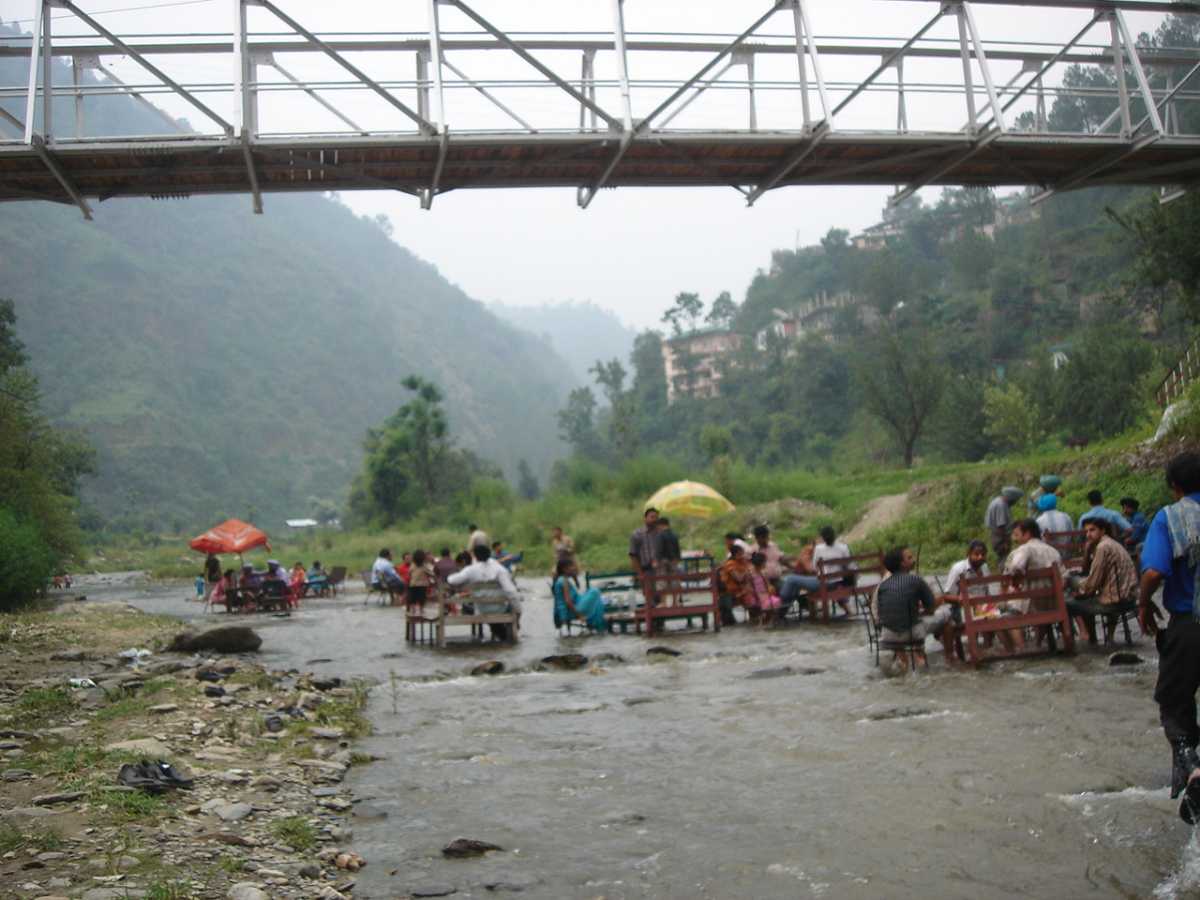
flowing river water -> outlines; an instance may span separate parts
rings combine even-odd
[[[559,637],[552,628],[548,585],[530,579],[519,646],[462,645],[444,650],[405,645],[402,610],[364,605],[362,593],[310,602],[289,618],[238,618],[262,633],[264,665],[367,678],[377,682],[367,709],[376,731],[361,747],[385,759],[350,771],[348,786],[387,818],[354,819],[354,847],[368,859],[354,896],[388,898],[455,890],[454,897],[619,898],[1200,897],[1200,846],[1167,797],[1168,757],[1151,697],[1158,661],[1151,641],[1138,641],[1144,665],[1110,668],[1106,652],[1083,646],[1078,656],[995,663],[979,672],[946,668],[939,652],[931,652],[929,671],[902,678],[880,678],[868,654],[862,624],[796,625],[769,631],[741,626],[713,635]],[[90,596],[126,600],[148,611],[225,623],[184,599],[187,586],[134,585],[88,590]],[[622,657],[578,671],[524,671],[484,678],[465,675],[474,664],[493,658],[518,671],[555,652]],[[439,850],[457,836],[501,845],[506,851],[475,860],[445,860]],[[679,657],[646,656],[651,645],[677,649]]]

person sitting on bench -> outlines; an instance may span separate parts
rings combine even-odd
[[[888,574],[872,594],[872,614],[880,626],[880,639],[882,644],[923,643],[926,636],[931,634],[938,638],[951,620],[954,608],[948,604],[936,605],[932,592],[923,578],[913,573],[916,558],[908,547],[898,547],[885,554],[883,564]]]
[[[473,584],[498,583],[513,612],[517,615],[518,630],[522,610],[520,596],[511,575],[505,567],[491,557],[491,548],[486,544],[475,544],[472,550],[475,561],[447,578],[447,583],[452,587],[468,587]],[[490,624],[493,639],[504,641],[512,639],[508,624]]]
[[[1069,612],[1083,621],[1091,641],[1095,641],[1094,616],[1105,615],[1105,606],[1115,610],[1123,605],[1132,608],[1136,601],[1139,578],[1129,553],[1112,537],[1113,526],[1106,519],[1092,518],[1084,525],[1085,534],[1091,553],[1091,566],[1086,576],[1073,575],[1068,579],[1075,596],[1067,604]]]
[[[407,586],[396,569],[392,560],[392,554],[389,548],[382,548],[372,566],[372,586],[387,592],[392,606],[397,605],[397,598],[402,597]]]

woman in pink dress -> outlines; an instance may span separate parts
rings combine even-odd
[[[781,598],[773,592],[765,571],[765,567],[767,560],[764,554],[756,552],[751,557],[751,563],[753,570],[750,580],[753,603],[759,612],[759,625],[765,627],[773,625],[781,605]]]

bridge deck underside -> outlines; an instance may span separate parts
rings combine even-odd
[[[607,186],[754,186],[768,182],[800,155],[804,158],[786,173],[778,185],[949,183],[956,184],[1078,186],[1125,183],[1175,185],[1200,179],[1200,141],[1166,137],[1137,149],[1120,139],[1009,135],[975,146],[963,135],[878,137],[836,133],[810,147],[801,135],[648,135],[633,141],[603,184]],[[439,143],[422,138],[300,139],[257,140],[249,149],[261,192],[329,190],[402,190],[479,188],[588,186],[598,184],[619,152],[619,138],[590,135],[494,135],[453,139],[445,149],[439,172]],[[96,198],[243,193],[251,189],[246,157],[239,142],[200,139],[189,142],[132,141],[53,144],[53,153],[67,178],[83,196]],[[29,147],[0,147],[0,201],[38,198],[70,202],[58,178]]]

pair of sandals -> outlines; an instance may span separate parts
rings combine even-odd
[[[181,776],[170,764],[160,760],[153,762],[143,760],[135,764],[125,764],[121,766],[117,778],[119,784],[144,791],[149,794],[161,794],[174,789],[192,790],[194,784],[193,779]]]

